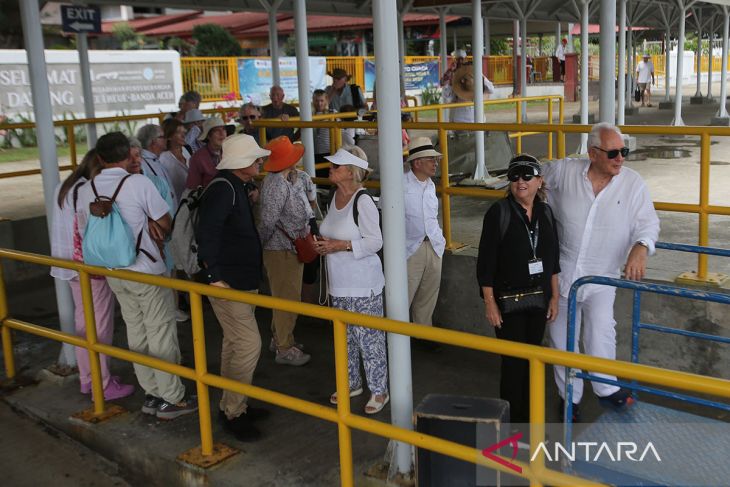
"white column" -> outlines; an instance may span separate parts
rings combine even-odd
[[[312,121],[311,89],[310,85],[308,40],[306,10],[305,0],[295,0],[294,4],[295,36],[296,43],[295,47],[297,63],[297,68],[299,103],[300,117],[302,121]],[[301,131],[301,140],[305,148],[304,159],[304,169],[311,177],[315,177],[314,156],[313,128],[303,128]]]
[[[686,6],[684,0],[678,0],[678,4],[680,9],[678,42],[676,67],[677,71],[675,82],[675,97],[674,118],[671,125],[680,126],[684,125],[681,114],[682,112],[682,103],[683,65],[685,36]]]
[[[728,8],[727,6],[722,6],[723,12],[723,36],[722,53],[721,76],[721,88],[718,114],[717,112],[717,117],[728,118],[728,113],[726,108],[727,86],[728,52],[728,45],[730,30],[730,18]]]
[[[281,86],[279,59],[278,36],[277,15],[277,11],[283,0],[272,0],[271,4],[263,0],[260,1],[268,13],[269,37],[269,50],[272,68],[272,85]]]
[[[472,45],[474,88],[474,123],[484,123],[484,118],[482,67],[482,51],[483,43],[481,9],[481,0],[472,0]],[[479,180],[489,176],[485,167],[484,154],[485,140],[483,130],[474,131],[475,137],[475,160],[476,164],[473,179]]]
[[[599,111],[599,118],[601,122],[615,123],[615,90],[614,86],[615,74],[615,52],[616,0],[601,0],[600,7],[600,53],[601,57],[600,68],[600,88]]]
[[[381,164],[381,207],[383,211],[383,231],[384,241],[386,313],[389,318],[409,322],[407,273],[405,249],[405,223],[402,164]],[[388,349],[391,407],[391,421],[393,425],[409,430],[413,429],[413,400],[410,341],[408,336],[388,334]],[[374,47],[376,60],[376,78],[381,86],[396,87],[399,81],[397,54],[393,47],[397,42],[396,3],[390,0],[373,0]],[[378,92],[378,155],[380,161],[402,161],[400,105],[400,90],[385,89]],[[412,448],[408,443],[395,442],[395,460],[398,472],[406,474],[412,470]]]
[[[33,106],[34,119],[36,128],[47,223],[48,235],[51,235],[53,207],[55,203],[53,196],[56,188],[60,181],[53,123],[53,114],[45,59],[43,37],[40,20],[38,0],[29,0],[19,2],[24,42],[26,48]],[[74,316],[74,306],[68,282],[54,279],[55,291],[61,331],[75,335]],[[58,361],[59,365],[74,366],[76,362],[74,348],[63,343]]]
[[[367,37],[368,33],[366,30],[362,31],[362,36],[360,39],[360,55],[364,57],[368,55],[368,39]]]
[[[634,82],[635,68],[635,55],[633,33],[632,26],[629,26],[627,30],[627,81],[625,94],[629,107],[633,98],[633,90],[635,86]]]
[[[77,33],[77,47],[79,54],[80,68],[85,114],[85,118],[95,118],[95,113],[90,74],[90,67],[88,53],[88,46],[87,33]],[[87,139],[89,149],[95,147],[97,139],[96,125],[93,123],[87,124]]]
[[[710,24],[708,40],[708,69],[707,90],[707,94],[706,99],[709,101],[713,100],[712,93],[713,53],[713,47],[714,31],[715,29],[714,24],[714,20],[711,20]]]
[[[527,54],[527,40],[526,21],[526,17],[523,16],[521,20],[521,30],[520,34],[521,48],[520,50],[521,56],[520,62],[521,84],[520,90],[522,98],[527,96],[527,66],[526,62]],[[521,103],[521,116],[523,123],[527,123],[527,103]]]
[[[568,23],[567,32],[567,48],[566,52],[569,53],[574,53],[572,32],[574,24],[572,23]]]
[[[696,90],[695,97],[702,97],[701,88],[701,65],[702,43],[702,33],[701,28],[698,24],[697,34],[697,39],[696,62]],[[698,18],[698,23],[701,21]],[[697,10],[694,11],[697,12]]]
[[[445,18],[446,14],[447,8],[443,7],[438,8],[439,18],[440,47],[441,72],[438,75],[441,76],[445,72],[448,67],[448,60],[447,33],[446,31],[447,27]]]
[[[491,45],[490,47],[491,39],[489,21],[488,17],[484,16],[483,21],[483,26],[484,48],[484,56],[491,56]]]
[[[555,33],[555,50],[560,45],[561,41],[561,26],[560,22],[556,22]]]
[[[588,40],[589,18],[589,8],[590,0],[582,0],[581,9],[581,62],[580,66],[581,100],[580,110],[581,124],[586,125],[588,124],[588,55],[589,48]],[[588,133],[582,133],[580,145],[578,153],[583,154],[587,153],[587,143]]]
[[[456,29],[454,29],[453,34],[453,51],[455,51],[458,49],[457,38],[457,34]]]
[[[626,8],[627,0],[618,0],[619,6],[618,57],[618,76],[617,97],[618,95],[616,121],[617,125],[624,125],[625,121],[625,111],[624,106],[631,107],[631,97],[626,96],[626,14]]]
[[[665,33],[665,95],[664,102],[671,102],[670,91],[670,52],[671,36],[670,27],[671,26],[667,25]]]
[[[403,16],[407,13],[404,11],[399,13],[397,18],[398,20],[397,24],[398,28],[398,46],[399,68],[399,94],[402,88],[404,90],[404,71],[406,51],[405,37]]]
[[[519,42],[520,36],[520,27],[519,20],[513,20],[513,48],[512,52],[513,80],[513,92],[514,96],[517,96],[518,62],[517,64],[517,47]]]

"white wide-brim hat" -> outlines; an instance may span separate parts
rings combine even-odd
[[[206,140],[209,134],[210,130],[217,127],[224,127],[226,130],[226,135],[228,136],[232,135],[235,131],[235,126],[230,124],[226,125],[224,121],[220,117],[216,116],[212,116],[204,121],[201,134],[198,136],[197,140],[202,142]]]
[[[368,166],[368,162],[352,154],[346,150],[341,148],[333,155],[329,156],[325,156],[325,159],[334,164],[341,165],[350,165],[358,167],[363,169],[369,172],[371,170]]]
[[[432,142],[429,137],[416,137],[408,144],[408,155],[407,162],[410,162],[416,159],[430,157],[442,157],[442,154],[435,150]]]
[[[222,146],[222,158],[217,167],[218,171],[225,169],[230,170],[241,169],[249,167],[259,158],[268,156],[271,152],[269,150],[263,149],[258,145],[253,137],[245,134],[235,134],[225,139]]]
[[[198,109],[191,109],[185,113],[185,115],[183,123],[186,124],[203,121],[206,119],[205,115]]]

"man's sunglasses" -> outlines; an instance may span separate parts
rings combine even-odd
[[[616,159],[620,153],[623,158],[628,156],[630,152],[630,149],[626,147],[619,149],[606,150],[599,147],[594,147],[597,149],[605,153],[606,153],[608,159]]]
[[[533,179],[535,176],[532,172],[517,171],[508,174],[507,176],[510,182],[516,182],[520,179],[527,182]]]

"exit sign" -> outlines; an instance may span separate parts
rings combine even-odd
[[[62,31],[69,33],[101,33],[101,15],[100,8],[96,7],[87,7],[68,5],[61,5],[62,27]]]

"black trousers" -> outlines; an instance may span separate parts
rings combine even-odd
[[[510,419],[512,424],[523,423],[529,423],[529,406],[530,402],[529,387],[529,361],[503,355],[501,364],[500,387],[500,397],[510,403]],[[546,324],[546,310],[536,310],[502,315],[503,322],[500,328],[495,328],[496,336],[501,339],[541,346]]]

